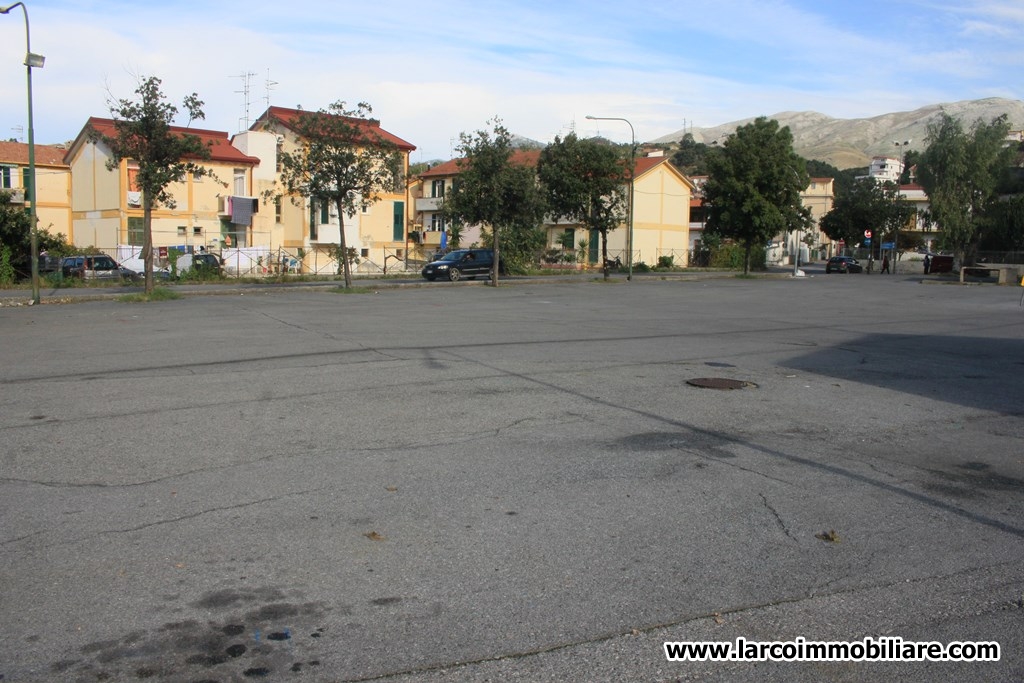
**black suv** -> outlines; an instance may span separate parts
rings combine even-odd
[[[464,278],[472,279],[478,276],[489,276],[494,262],[493,250],[489,249],[461,249],[450,252],[439,259],[429,263],[420,271],[423,277],[431,281],[440,278],[456,281]],[[499,268],[501,273],[505,272],[499,260]]]

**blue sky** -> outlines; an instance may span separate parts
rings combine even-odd
[[[586,115],[628,118],[641,141],[656,138],[688,126],[704,127],[786,111],[816,111],[839,118],[867,117],[939,103],[988,97],[1024,98],[1024,0],[816,0],[717,0],[712,2],[566,1],[481,2],[477,0],[342,2],[295,0],[285,3],[187,0],[146,3],[109,0],[28,0],[33,51],[47,56],[46,67],[33,73],[36,140],[42,144],[73,139],[90,115],[109,116],[109,98],[131,98],[139,76],[157,75],[174,103],[194,91],[206,102],[204,128],[236,132],[245,124],[244,74],[250,73],[250,120],[271,104],[319,109],[337,100],[370,102],[385,128],[419,147],[412,160],[448,159],[459,134],[483,128],[496,115],[515,133],[546,142],[570,131],[628,141],[630,131],[623,123],[586,121]],[[0,19],[0,138],[25,137],[26,113],[23,18],[19,7]]]

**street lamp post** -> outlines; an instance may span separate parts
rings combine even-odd
[[[41,55],[32,53],[30,45],[30,33],[27,9],[22,1],[5,7],[0,7],[0,14],[7,14],[15,8],[20,6],[23,11],[26,35],[26,55],[25,62],[27,78],[28,124],[28,142],[29,184],[26,195],[30,205],[30,241],[32,296],[33,303],[37,305],[40,301],[36,195],[35,151],[34,140],[32,84],[32,68],[43,68],[45,58]]]
[[[904,169],[905,149],[911,142],[910,138],[902,142],[894,141],[893,144],[900,148],[900,161],[899,174],[896,180],[896,189],[895,200],[898,206],[900,195],[901,179]],[[893,243],[892,274],[895,274],[897,269],[898,239],[899,224],[897,222],[894,232]]]
[[[628,271],[627,280],[631,281],[633,268],[633,235],[634,219],[633,215],[634,193],[635,169],[635,155],[636,151],[635,132],[632,124],[626,118],[612,117],[602,117],[586,115],[585,119],[592,120],[623,121],[629,125],[631,132],[631,140],[629,169],[630,179],[628,193],[628,222],[627,245],[627,255]]]

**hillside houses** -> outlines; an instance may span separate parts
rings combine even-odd
[[[173,133],[198,135],[211,151],[210,158],[198,161],[209,175],[189,178],[169,188],[174,203],[156,207],[153,214],[153,239],[159,258],[167,259],[168,250],[213,252],[223,256],[228,273],[261,275],[283,272],[335,274],[339,267],[337,250],[342,222],[334,208],[308,197],[284,196],[281,187],[281,154],[296,151],[302,143],[294,123],[302,110],[271,106],[246,130],[234,135],[218,130],[172,128]],[[112,136],[114,121],[91,116],[68,149],[39,147],[38,161],[40,226],[65,235],[77,247],[95,247],[133,265],[141,246],[143,214],[139,189],[134,183],[135,165],[127,159],[108,169],[111,152],[92,131]],[[441,206],[460,174],[460,159],[438,164],[394,187],[366,210],[344,220],[346,244],[354,250],[356,272],[372,273],[403,267],[414,269],[438,251],[451,246],[452,226],[446,225]],[[689,178],[658,152],[635,159],[633,171],[632,262],[654,265],[666,257],[676,266],[688,266],[692,250],[699,246],[703,227],[699,188],[702,178]],[[548,217],[543,226],[548,253],[586,244],[581,260],[594,265],[599,261],[600,239],[580,226]],[[832,179],[816,177],[802,196],[816,223],[833,205]],[[398,149],[406,176],[415,145],[385,129],[378,120],[353,120]],[[16,189],[22,174],[12,143],[3,143],[0,159],[4,185]],[[608,235],[608,256],[627,262],[630,235],[628,218]],[[769,252],[769,261],[782,263],[795,252],[797,235],[780,235]],[[812,250],[801,259],[831,256],[834,246],[815,228],[809,240]],[[479,226],[464,226],[457,236],[462,247],[481,243]],[[539,151],[516,151],[511,162],[536,168]]]
[[[634,187],[633,235],[633,261],[654,264],[660,256],[671,256],[677,266],[686,266],[689,251],[690,201],[695,185],[662,156],[636,158],[632,176]],[[411,185],[414,202],[413,226],[422,245],[421,252],[428,254],[445,245],[452,227],[445,224],[441,208],[445,195],[456,181],[461,169],[461,160],[452,160],[436,166],[420,174]],[[546,234],[545,244],[548,250],[559,250],[564,242],[576,246],[582,239],[587,245],[586,262],[593,264],[599,261],[600,240],[598,235],[585,232],[582,226],[548,216],[543,227]],[[619,257],[622,263],[627,263],[628,226],[626,221],[608,234],[608,258]],[[512,163],[536,168],[540,157],[540,151],[516,151],[511,158]],[[458,240],[463,247],[479,242],[480,237],[479,226],[466,226]]]

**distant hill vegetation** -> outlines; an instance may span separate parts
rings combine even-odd
[[[1007,114],[1012,130],[1024,130],[1024,101],[999,98],[930,105],[913,111],[892,113],[861,119],[837,119],[815,112],[783,112],[768,117],[791,129],[793,134],[795,151],[805,158],[824,161],[840,169],[867,167],[874,156],[897,156],[894,141],[912,140],[907,149],[922,151],[926,146],[927,126],[942,110],[970,125],[979,118],[987,122],[1002,114]],[[724,139],[740,126],[752,122],[754,117],[709,128],[687,128],[651,141],[653,143],[671,143],[680,141],[686,133],[692,134],[695,142],[707,144]]]

